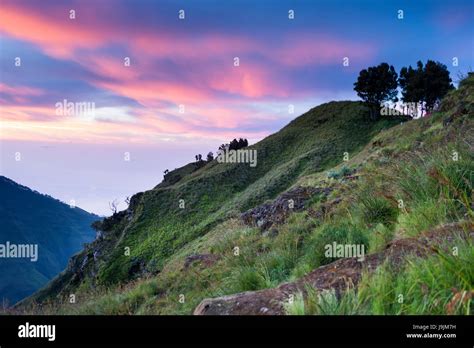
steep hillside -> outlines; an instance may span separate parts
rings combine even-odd
[[[69,258],[83,247],[83,243],[93,240],[96,232],[91,228],[91,223],[99,217],[78,208],[71,208],[62,202],[18,184],[6,177],[0,176],[0,235],[0,245],[8,242],[15,244],[38,244],[38,260],[34,262],[25,258],[0,258],[0,298],[11,304],[31,294],[45,284],[66,267]]]
[[[466,267],[472,260],[472,243],[468,233],[473,229],[472,192],[474,175],[473,146],[474,81],[472,77],[445,98],[439,112],[423,119],[408,121],[392,117],[370,122],[365,107],[355,102],[334,102],[322,105],[301,116],[277,133],[250,147],[258,152],[258,165],[209,163],[191,164],[168,174],[164,182],[151,190],[134,196],[128,210],[96,224],[102,235],[73,260],[68,269],[44,289],[23,303],[19,310],[31,310],[30,303],[41,302],[44,313],[128,313],[191,314],[202,299],[275,287],[284,282],[295,281],[338,258],[325,256],[325,246],[334,243],[364,246],[366,254],[380,253],[393,241],[417,236],[445,224],[456,224],[457,238],[447,238],[455,242],[462,257],[453,259],[446,270],[439,266],[439,259],[427,258],[429,265],[445,272],[437,284],[428,282],[422,286],[434,286],[449,302],[453,286],[460,291],[472,289],[473,281],[472,267]],[[381,309],[371,302],[372,295],[393,296],[382,292],[402,282],[388,268],[374,281],[363,273],[361,284],[367,284],[364,313],[392,313],[400,308]],[[406,313],[442,311],[444,303],[435,308],[417,307],[416,303],[408,303],[399,311]],[[69,293],[75,293],[78,299],[76,304],[63,303]],[[456,304],[454,313],[469,311],[469,304]],[[413,273],[412,281],[425,278],[414,269],[406,269],[407,274]],[[304,307],[308,292],[304,292],[295,303]],[[450,278],[448,268],[454,267],[460,271]],[[296,312],[292,302],[288,307],[289,314]],[[184,200],[185,208],[180,208],[180,199]],[[418,301],[417,293],[410,297]],[[370,288],[376,283],[381,288]]]

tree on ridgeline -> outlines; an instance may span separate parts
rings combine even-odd
[[[226,152],[228,149],[229,144],[221,144],[218,149],[218,152]]]
[[[229,146],[229,150],[238,150],[239,146],[239,144],[237,140],[238,139],[234,139],[230,142]]]
[[[424,92],[423,69],[423,65],[421,61],[418,61],[416,69],[412,68],[411,66],[407,67],[403,67],[400,72],[399,83],[401,90],[402,98],[401,98],[404,103],[418,103],[423,106],[424,102]],[[422,108],[421,110],[422,114],[423,112]]]
[[[211,162],[214,158],[213,152],[209,152],[207,155],[207,162]]]
[[[244,148],[248,146],[248,142],[247,139],[239,138],[238,143],[238,147],[239,149]]]
[[[116,199],[115,199],[111,202],[109,202],[109,209],[113,212],[111,213],[116,214],[118,210],[119,201]]]
[[[382,103],[390,101],[394,102],[398,101],[397,94],[398,81],[397,83],[398,76],[393,66],[390,66],[386,63],[382,63],[377,66],[370,67],[361,71],[357,80],[354,84],[354,89],[359,97],[366,103],[370,110],[371,119],[376,120],[380,115],[380,108]]]
[[[399,81],[401,89],[403,102],[419,103],[422,117],[425,112],[432,112],[438,105],[441,100],[450,90],[454,88],[448,69],[443,63],[428,60],[425,66],[421,61],[417,61],[417,68],[413,69],[411,66],[401,68]]]
[[[243,138],[239,138],[239,140],[235,139],[233,139],[230,143],[226,144],[221,144],[218,149],[218,152],[225,152],[229,150],[238,150],[244,148],[248,146],[248,140]]]

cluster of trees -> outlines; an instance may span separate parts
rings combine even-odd
[[[413,69],[411,66],[402,68],[400,72],[399,84],[402,90],[402,101],[407,102],[412,101],[416,101],[420,102],[423,108],[422,111],[432,112],[435,107],[437,107],[442,97],[443,97],[452,89],[454,89],[450,75],[445,65],[429,60],[424,67],[422,61],[418,61],[416,69]]]
[[[249,144],[247,139],[243,138],[239,138],[238,140],[234,138],[230,143],[220,145],[218,149],[218,152],[224,152],[230,150],[238,150],[247,147]],[[204,162],[201,154],[197,154],[196,156],[195,154],[195,161],[199,164],[204,164]],[[212,151],[211,151],[207,154],[206,161],[210,162],[214,160],[214,155]],[[165,177],[169,172],[167,168],[164,172]],[[113,210],[112,206],[111,209]]]
[[[218,149],[218,152],[222,152],[230,150],[238,150],[244,148],[248,146],[248,140],[243,138],[239,138],[237,141],[237,139],[233,139],[230,143],[220,145]],[[214,159],[214,155],[212,151],[207,154],[206,161],[210,162]],[[195,158],[196,162],[201,162],[203,161],[201,153],[194,156],[196,157]]]
[[[228,144],[223,144],[219,146],[218,150],[221,151],[234,150],[238,150],[244,148],[248,146],[248,140],[246,139],[240,138],[237,140],[238,139],[234,139]]]
[[[207,154],[206,161],[208,162],[212,161],[214,158],[214,156],[212,152],[210,152]],[[196,162],[201,162],[203,161],[202,156],[201,154],[197,154],[196,156],[195,154],[195,158]]]
[[[408,67],[403,67],[398,75],[393,66],[383,63],[378,65],[361,71],[357,80],[354,84],[354,89],[358,95],[370,108],[371,118],[375,120],[380,116],[380,110],[381,104],[388,102],[398,102],[398,87],[400,87],[402,99],[403,103],[416,103],[420,105],[421,117],[426,112],[431,112],[438,104],[448,91],[454,88],[449,72],[446,66],[439,62],[428,60],[425,65],[420,61],[418,61],[416,68]]]

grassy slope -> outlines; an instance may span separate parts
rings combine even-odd
[[[203,298],[275,286],[282,282],[300,277],[326,261],[321,256],[323,243],[337,239],[340,243],[356,240],[367,245],[370,252],[379,250],[394,238],[418,234],[422,231],[448,222],[472,219],[471,199],[474,170],[472,152],[474,80],[470,78],[458,91],[452,92],[444,101],[442,111],[428,118],[407,122],[389,129],[390,125],[398,124],[401,120],[387,119],[370,124],[359,102],[333,102],[317,107],[294,121],[277,133],[251,147],[258,150],[258,164],[256,168],[239,165],[221,165],[213,162],[187,175],[172,185],[164,183],[145,193],[134,209],[135,213],[131,222],[124,219],[116,222],[110,232],[110,254],[99,267],[97,281],[87,277],[76,284],[64,275],[35,298],[53,301],[42,311],[72,313],[190,313]],[[238,212],[254,206],[294,185],[329,186],[334,188],[331,198],[342,198],[342,203],[323,219],[315,219],[307,211],[293,214],[285,224],[279,227],[277,237],[264,236],[257,229],[244,226],[236,217]],[[181,267],[188,254],[209,252],[222,256],[217,263],[209,267],[193,267],[185,271]],[[159,275],[131,281],[128,270],[136,259],[144,260],[149,271],[160,270]],[[360,180],[328,179],[326,170],[331,168],[336,174],[345,165],[356,169]],[[72,305],[58,305],[52,294],[76,291],[79,303]],[[349,163],[340,164],[345,150],[352,156]],[[314,199],[309,209],[317,210],[324,203]],[[132,257],[123,256],[123,246],[131,246]],[[183,198],[187,209],[179,210],[177,201]],[[459,161],[452,161],[452,151],[457,151],[461,156]],[[234,246],[240,247],[239,257],[233,254]],[[401,209],[396,206],[401,198],[404,204]],[[184,295],[184,304],[179,301],[180,295]],[[93,292],[88,288],[95,284]],[[113,285],[120,281],[122,286]]]

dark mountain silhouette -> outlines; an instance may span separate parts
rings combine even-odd
[[[16,258],[0,257],[0,299],[5,303],[12,304],[34,292],[44,285],[67,266],[68,259],[75,253],[83,248],[83,243],[92,241],[96,232],[90,227],[91,223],[100,217],[89,213],[79,208],[72,208],[68,205],[47,195],[41,194],[0,175],[0,245],[13,244],[38,244],[38,258],[36,262],[32,262],[30,258]]]

